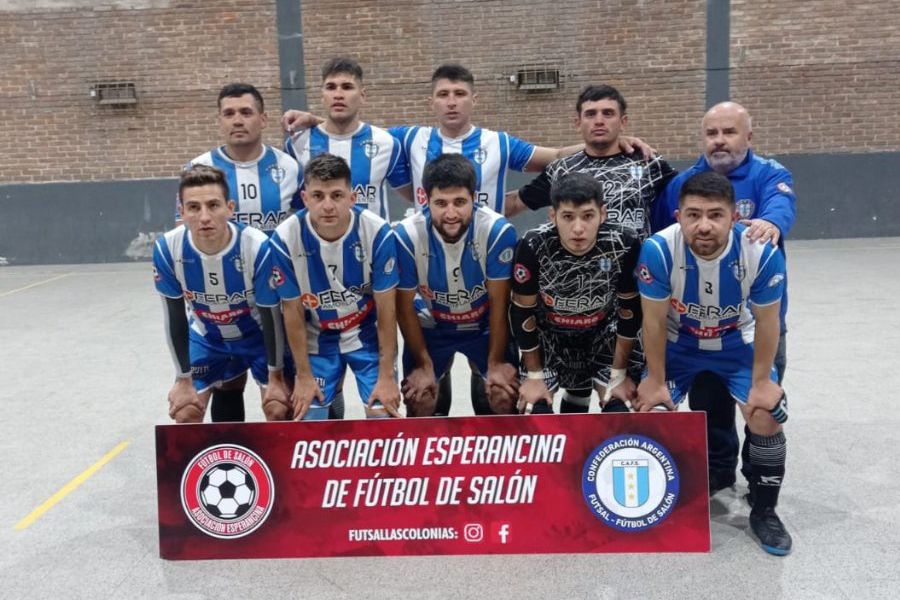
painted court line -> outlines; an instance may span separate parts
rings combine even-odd
[[[94,464],[70,481],[46,501],[35,509],[28,515],[15,525],[15,529],[19,530],[23,530],[32,524],[50,509],[78,487],[121,452],[130,444],[130,440],[125,440],[119,444]]]
[[[15,289],[0,293],[0,297],[3,297],[32,288],[52,282],[69,276],[74,274],[70,272],[58,275],[42,281],[37,282]]]

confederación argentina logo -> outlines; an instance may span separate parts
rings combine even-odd
[[[583,468],[582,489],[585,501],[592,513],[609,526],[624,531],[639,531],[655,526],[669,516],[677,503],[679,492],[679,476],[677,467],[669,452],[658,443],[650,438],[634,434],[624,434],[605,441],[590,453]]]
[[[222,444],[205,449],[196,455],[189,463],[184,472],[180,486],[182,505],[190,521],[205,534],[222,539],[238,538],[249,534],[258,528],[266,519],[271,511],[274,498],[274,486],[270,470],[257,454],[241,446],[230,444]]]

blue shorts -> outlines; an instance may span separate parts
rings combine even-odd
[[[666,353],[666,381],[673,403],[679,403],[688,392],[696,375],[704,371],[710,371],[719,377],[728,389],[732,397],[741,404],[746,404],[752,382],[752,371],[754,350],[752,344],[735,349],[719,351],[692,350],[667,342]],[[771,380],[777,383],[777,372],[773,366],[770,373]]]
[[[343,379],[347,366],[353,371],[361,400],[366,406],[377,381],[379,369],[379,354],[377,344],[365,346],[361,349],[346,353],[334,354],[310,354],[309,359],[313,375],[324,396],[324,403],[314,399],[304,420],[324,420],[328,418],[328,410],[334,399],[337,390]],[[377,402],[374,407],[380,406]]]
[[[222,383],[238,378],[249,369],[258,384],[265,385],[268,381],[268,373],[266,351],[262,337],[232,342],[213,343],[192,331],[189,340],[189,350],[193,383],[197,393],[203,392]]]
[[[439,330],[428,328],[422,328],[423,334],[425,339],[426,349],[432,361],[436,378],[440,378],[449,367],[455,352],[463,353],[478,370],[484,378],[487,373],[487,360],[489,340],[489,331]],[[409,373],[414,367],[412,358],[404,348],[403,359],[404,374]]]

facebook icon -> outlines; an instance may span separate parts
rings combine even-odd
[[[510,527],[509,523],[503,522],[504,523],[494,522],[491,525],[491,537],[493,543],[507,544],[510,536]]]

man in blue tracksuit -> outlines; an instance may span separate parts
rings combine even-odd
[[[783,249],[783,242],[794,223],[796,215],[796,200],[791,173],[777,161],[756,156],[751,149],[752,131],[751,119],[745,107],[732,102],[723,102],[712,107],[703,118],[701,132],[704,153],[692,167],[674,177],[657,200],[652,220],[653,231],[658,231],[675,222],[674,216],[681,188],[686,180],[696,173],[714,171],[725,175],[735,188],[736,209],[747,226],[751,240],[778,245]],[[705,410],[708,415],[707,423],[709,446],[710,494],[735,484],[735,469],[737,465],[738,439],[735,427],[735,404],[719,380],[707,372],[697,377],[690,390],[690,407],[694,410]],[[781,306],[781,334],[775,361],[779,384],[783,378],[786,364],[785,323],[787,296],[786,291]],[[742,471],[749,479],[749,462],[746,443],[743,450]],[[738,267],[735,276],[744,272]]]

